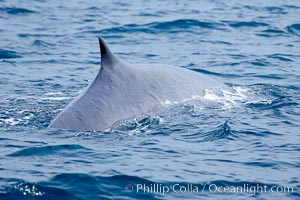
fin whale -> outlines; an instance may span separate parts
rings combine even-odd
[[[109,128],[115,123],[121,120],[140,115],[144,113],[166,101],[177,102],[191,97],[195,95],[203,97],[205,88],[220,87],[224,87],[225,85],[203,74],[190,70],[184,68],[160,65],[149,65],[129,64],[117,58],[109,49],[102,38],[98,37],[100,46],[101,66],[99,71],[96,77],[90,85],[76,98],[50,123],[49,127],[53,128],[84,131],[103,131]]]

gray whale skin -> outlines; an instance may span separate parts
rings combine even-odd
[[[159,106],[163,102],[179,102],[194,96],[203,96],[205,88],[220,87],[226,86],[203,74],[190,70],[184,68],[160,65],[138,65],[129,64],[119,59],[113,55],[101,37],[98,37],[99,41],[101,58],[101,67],[94,81],[76,98],[53,120],[49,126],[51,128],[85,131],[105,131],[118,121],[141,115],[155,107]]]

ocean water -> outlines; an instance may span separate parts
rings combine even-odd
[[[173,0],[92,1],[73,0],[67,1],[47,0],[0,0],[0,199],[56,199],[193,199],[299,199],[300,137],[300,1],[259,1],[185,1]],[[155,63],[179,66],[209,75],[231,87],[232,91],[206,89],[204,98],[165,105],[136,118],[124,120],[114,125],[111,130],[103,132],[82,132],[46,129],[51,120],[95,78],[100,66],[97,35],[102,36],[116,55],[130,63]]]

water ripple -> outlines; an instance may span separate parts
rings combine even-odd
[[[0,59],[8,59],[15,58],[19,58],[21,57],[17,52],[8,50],[0,49]]]

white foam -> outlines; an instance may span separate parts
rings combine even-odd
[[[43,100],[46,100],[59,101],[67,99],[70,99],[70,97],[66,97],[64,93],[60,92],[50,92],[43,94],[47,97],[40,98]]]
[[[205,93],[203,99],[211,101],[214,101],[219,103],[223,103],[225,108],[230,108],[236,105],[240,102],[242,102],[246,100],[248,96],[247,95],[249,89],[240,87],[233,87],[232,90],[228,90],[219,88],[215,88],[205,89]]]
[[[20,123],[20,120],[13,118],[7,118],[9,119],[4,119],[3,121],[8,124],[12,125],[16,125]]]
[[[201,97],[200,95],[192,95],[192,97],[184,99],[183,100],[179,102],[177,101],[173,101],[167,100],[163,102],[160,102],[162,106],[177,105],[175,104],[182,103],[198,99],[202,98]]]
[[[59,101],[67,99],[71,99],[69,97],[65,97],[61,96],[63,97],[46,97],[42,98],[42,100],[46,100]]]
[[[46,96],[51,96],[64,95],[62,92],[49,92],[44,94]]]

